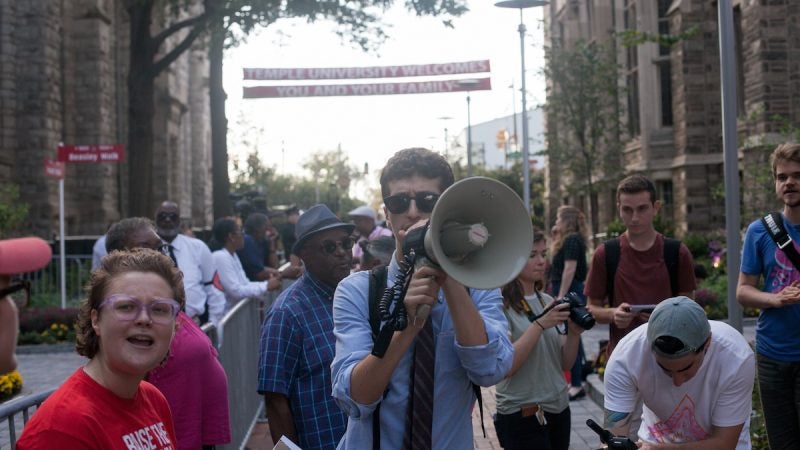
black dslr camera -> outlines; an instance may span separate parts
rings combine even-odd
[[[609,431],[604,429],[591,419],[587,419],[586,424],[599,436],[602,443],[607,445],[608,450],[637,450],[637,445],[627,437],[619,436],[615,436]]]
[[[586,305],[575,292],[570,292],[560,299],[556,300],[553,304],[554,306],[566,303],[569,304],[570,314],[570,319],[585,330],[591,329],[595,324],[595,320],[586,307]]]

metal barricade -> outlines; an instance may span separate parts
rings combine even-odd
[[[227,449],[240,449],[244,447],[263,408],[261,396],[257,392],[257,384],[260,326],[260,299],[248,298],[236,304],[223,318],[217,327],[207,323],[203,328],[218,349],[220,361],[227,375],[228,381],[228,398],[230,409],[231,444],[216,448]]]
[[[56,254],[49,265],[38,271],[25,274],[21,277],[31,282],[31,295],[34,300],[41,305],[49,304],[54,305],[60,305],[60,257]],[[77,307],[84,294],[83,289],[91,275],[91,263],[92,255],[66,255],[65,259],[66,271],[66,297],[68,306]]]
[[[38,408],[55,389],[55,388],[46,391],[26,396],[20,397],[0,406],[0,421],[5,419],[7,423],[7,430],[0,431],[0,437],[3,443],[9,442],[11,450],[15,447],[17,438],[17,430],[21,430],[29,421],[31,414],[29,410],[34,407]],[[3,444],[2,448],[6,448]],[[19,413],[22,413],[20,418]]]

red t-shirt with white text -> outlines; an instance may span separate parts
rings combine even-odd
[[[134,398],[130,399],[121,398],[89,377],[81,367],[72,375],[42,404],[25,427],[16,448],[20,450],[57,448],[63,450],[82,449],[111,450],[175,450],[177,442],[170,410],[164,396],[148,382],[142,381]]]

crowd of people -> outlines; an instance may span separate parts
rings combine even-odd
[[[761,308],[755,349],[730,325],[710,319],[692,298],[697,287],[692,256],[685,245],[656,231],[653,223],[661,205],[653,181],[639,174],[620,180],[616,193],[618,214],[627,231],[593,248],[583,213],[573,205],[560,206],[549,237],[535,229],[527,262],[514,280],[496,289],[474,289],[459,282],[435,265],[408,266],[403,250],[406,236],[427,222],[439,197],[454,183],[453,171],[441,155],[421,148],[402,149],[389,160],[379,176],[386,224],[379,223],[376,210],[366,205],[351,210],[345,223],[323,204],[287,211],[293,233],[285,237],[276,232],[267,213],[216,220],[211,245],[182,233],[179,205],[165,200],[150,218],[127,218],[112,225],[97,247],[99,256],[79,312],[77,351],[89,359],[44,403],[24,429],[17,448],[164,449],[207,449],[231,441],[227,379],[214,347],[199,325],[219,321],[236,302],[282,290],[265,314],[261,330],[257,392],[264,396],[273,441],[285,436],[304,449],[460,449],[473,447],[472,410],[483,386],[496,386],[497,408],[492,417],[500,444],[506,449],[569,449],[572,428],[570,401],[584,396],[585,357],[580,334],[592,324],[576,318],[575,309],[586,308],[592,322],[610,324],[605,375],[605,428],[643,449],[751,449],[749,427],[754,383],[757,378],[772,449],[800,449],[800,283],[800,255],[792,242],[800,237],[800,145],[783,144],[771,155],[776,192],[785,208],[748,226],[736,298],[744,305]],[[9,294],[25,287],[10,275],[37,270],[50,260],[50,246],[35,238],[0,241],[0,370],[13,370],[17,312]],[[405,310],[408,326],[390,326],[383,293],[395,298],[394,311]],[[276,245],[281,239],[288,263],[278,268]]]

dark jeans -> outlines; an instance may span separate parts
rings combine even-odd
[[[570,385],[576,387],[582,387],[582,383],[584,380],[584,364],[586,360],[584,348],[582,343],[582,339],[579,338],[579,346],[577,355],[574,363],[570,371]],[[575,292],[586,304],[586,298],[583,292],[584,284],[585,283],[574,280],[571,284],[569,292]],[[553,295],[558,295],[560,288],[560,281],[555,281],[553,284]]]
[[[757,353],[757,371],[759,390],[765,418],[768,439],[771,450],[795,450],[800,449],[800,362],[784,362],[771,359]]]
[[[547,423],[542,427],[535,415],[523,418],[519,412],[514,414],[506,415],[497,414],[494,423],[500,445],[506,450],[569,450],[571,419],[570,409],[568,406],[564,411],[557,413],[544,413]]]

